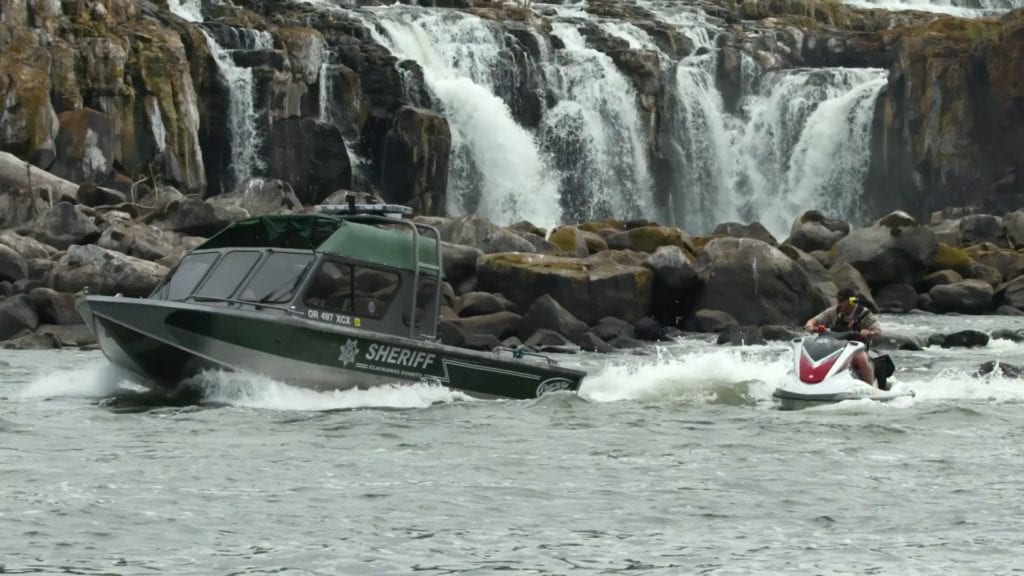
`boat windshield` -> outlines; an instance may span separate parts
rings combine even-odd
[[[258,303],[286,303],[291,301],[312,263],[314,259],[312,254],[275,252],[271,254],[243,289],[239,297],[240,300]]]
[[[175,301],[181,301],[187,298],[206,275],[219,256],[216,252],[189,254],[183,258],[175,270],[152,294],[150,298]]]

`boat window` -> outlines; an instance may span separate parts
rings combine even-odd
[[[252,268],[260,258],[260,253],[253,251],[232,251],[224,255],[196,295],[211,298],[227,298],[231,296],[246,277]]]
[[[422,328],[424,332],[432,330],[436,320],[435,315],[435,301],[437,297],[437,281],[433,278],[428,277],[426,278],[421,278],[417,292],[416,299],[416,326]],[[409,315],[407,310],[403,317],[404,324],[409,325]]]
[[[181,301],[188,297],[203,278],[220,255],[215,253],[192,254],[185,256],[181,261],[170,278],[154,293],[153,298],[174,301]]]
[[[312,285],[305,295],[304,302],[308,308],[328,310],[339,313],[372,318],[382,318],[387,311],[397,292],[399,284],[399,277],[397,273],[362,267],[334,261],[325,261],[318,270]]]
[[[295,291],[301,283],[306,271],[313,260],[313,256],[309,254],[279,253],[273,253],[265,261],[240,294],[239,299],[259,303],[287,303],[293,299]]]

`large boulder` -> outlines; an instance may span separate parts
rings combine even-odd
[[[1024,270],[1024,255],[1016,251],[1002,248],[990,242],[983,242],[964,249],[972,259],[980,264],[994,268],[998,270],[1002,279],[1009,280],[1021,275]]]
[[[779,247],[783,252],[797,263],[803,269],[819,297],[825,301],[832,302],[838,290],[827,269],[816,258],[792,245],[785,244]]]
[[[519,327],[519,337],[526,341],[537,332],[545,329],[551,330],[568,338],[573,341],[579,341],[585,333],[589,332],[589,326],[574,316],[549,295],[543,295],[532,303],[523,317]]]
[[[706,282],[695,302],[695,309],[721,310],[728,313],[741,325],[763,325],[767,324],[790,325],[801,324],[830,304],[818,295],[803,268],[780,250],[764,242],[749,239],[719,238],[706,244],[699,261],[699,269]]]
[[[651,313],[654,318],[667,325],[679,326],[692,311],[693,300],[701,288],[701,279],[696,269],[679,246],[669,245],[659,247],[644,260],[644,265],[654,273],[654,285],[652,297]]]
[[[516,305],[499,294],[493,294],[485,292],[470,292],[461,296],[454,308],[454,311],[458,317],[466,317],[477,316],[505,311],[517,312]]]
[[[302,203],[293,191],[292,186],[282,180],[257,178],[253,177],[246,180],[239,185],[236,190],[230,193],[215,196],[207,200],[209,204],[239,211],[243,210],[250,216],[285,213],[302,208]]]
[[[0,340],[5,340],[27,334],[36,329],[39,323],[39,318],[30,298],[25,293],[4,298],[0,297]]]
[[[818,250],[829,251],[840,240],[850,233],[850,225],[842,220],[826,218],[821,212],[815,210],[809,210],[800,214],[792,225],[789,238],[784,243],[790,244],[806,252],[812,252]]]
[[[533,245],[520,235],[508,229],[498,226],[483,218],[471,216],[452,218],[420,218],[416,220],[436,226],[443,240],[455,244],[476,248],[486,254],[490,254],[506,252],[535,252]]]
[[[861,302],[874,311],[878,311],[878,307],[874,299],[873,294],[870,288],[863,278],[858,270],[848,263],[845,263],[832,267],[829,272],[830,277],[838,290],[846,288],[852,289],[857,295]]]
[[[9,189],[0,186],[0,229],[13,228],[32,221],[49,209],[50,205],[47,200],[48,196],[35,191],[30,192],[25,190],[15,189]]]
[[[29,295],[38,313],[41,322],[56,325],[70,325],[81,324],[83,320],[75,307],[76,297],[72,294],[58,292],[49,288],[39,287],[30,291]]]
[[[749,238],[759,240],[774,246],[778,246],[778,242],[772,234],[759,222],[756,221],[749,224],[745,224],[736,222],[728,222],[720,224],[713,230],[712,234],[717,235],[729,236],[736,238]]]
[[[352,168],[341,130],[333,125],[321,123],[311,118],[287,118],[273,123],[268,140],[268,168],[271,177],[288,182],[300,200],[307,204],[318,204],[337,188],[350,188],[352,183]]]
[[[959,227],[961,235],[961,242],[971,244],[987,242],[1006,246],[1006,231],[1001,217],[985,214],[967,215],[959,220]]]
[[[26,260],[17,252],[4,244],[0,244],[0,281],[7,281],[13,283],[25,279],[28,275],[28,266]]]
[[[1003,222],[1007,240],[1011,247],[1016,248],[1020,248],[1024,247],[1024,209],[1019,209],[1015,211],[1007,214],[1003,218]]]
[[[1002,285],[997,289],[994,297],[996,304],[1001,305],[1010,306],[1014,308],[1024,310],[1024,275]]]
[[[859,271],[869,286],[878,287],[889,284],[904,283],[913,284],[925,274],[933,260],[938,244],[934,233],[928,226],[920,226],[906,214],[897,212],[889,215],[870,227],[855,230],[836,244],[836,265],[848,263]]]
[[[112,294],[121,293],[127,296],[141,297],[146,296],[155,288],[168,272],[168,268],[156,263],[126,255],[94,245],[80,246],[74,244],[60,260],[61,269],[56,272],[54,279],[55,289],[61,292],[75,293],[86,289],[93,294]]]
[[[608,315],[634,323],[649,314],[653,287],[653,272],[639,263],[621,262],[615,260],[614,251],[608,251],[583,259],[579,259],[540,254],[510,253],[487,254],[481,259],[478,274],[480,288],[487,291],[503,293],[525,311],[537,298],[546,294],[551,296],[576,317],[591,325]]]
[[[880,289],[874,294],[874,298],[878,311],[892,313],[906,313],[917,306],[918,295],[914,287],[907,284],[891,284]]]
[[[954,270],[941,270],[928,274],[915,284],[915,289],[920,292],[925,293],[929,292],[934,286],[953,284],[962,281],[963,277]]]
[[[652,253],[662,246],[676,246],[690,253],[694,252],[690,235],[678,228],[664,227],[653,225],[642,225],[608,235],[607,244],[609,248],[617,250],[633,250],[641,252]]]
[[[166,230],[181,233],[200,236],[211,236],[236,220],[249,217],[249,213],[245,210],[236,206],[228,206],[207,202],[195,197],[189,197],[167,214],[163,214],[154,219],[152,223]]]
[[[0,231],[0,243],[9,247],[26,259],[47,259],[57,250],[52,247],[42,243],[30,237],[21,235],[11,230]]]
[[[60,249],[66,249],[73,244],[85,244],[96,240],[100,235],[100,231],[91,217],[84,214],[69,202],[60,202],[43,213],[31,223],[24,226],[18,232]]]
[[[476,248],[442,241],[442,259],[444,271],[444,278],[453,285],[457,285],[466,280],[475,277],[477,272],[477,265],[479,258],[483,256],[483,252]]]
[[[986,312],[993,308],[994,289],[987,283],[980,280],[964,280],[964,281],[943,285],[937,285],[931,288],[928,293],[932,306],[936,311],[945,312],[954,312],[970,314],[978,314]]]
[[[118,222],[105,229],[97,242],[99,246],[132,256],[149,260],[158,260],[169,255],[177,244],[178,234],[159,229],[155,226],[130,222]]]

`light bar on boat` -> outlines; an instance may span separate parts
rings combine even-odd
[[[339,215],[378,215],[399,218],[413,213],[413,209],[405,205],[393,204],[329,204],[317,206],[318,211],[326,214]]]

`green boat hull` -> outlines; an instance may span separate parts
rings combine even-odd
[[[350,327],[311,321],[303,315],[280,310],[250,310],[140,298],[88,296],[79,303],[79,309],[110,362],[142,375],[151,383],[170,391],[176,389],[181,382],[208,370],[241,371],[266,376],[288,384],[323,391],[365,388],[386,384],[424,382],[447,386],[477,397],[525,399],[560,390],[577,392],[585,373],[542,360],[505,356],[463,349],[424,340],[409,339]]]

